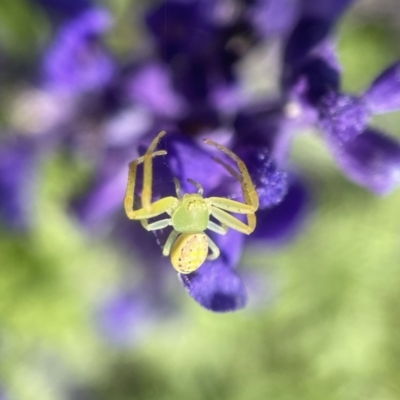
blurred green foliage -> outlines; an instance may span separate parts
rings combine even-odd
[[[203,310],[187,296],[176,280],[179,301],[183,306],[183,315],[161,322],[142,339],[123,349],[113,348],[102,340],[93,321],[93,308],[118,279],[123,259],[110,245],[85,237],[68,217],[65,199],[76,179],[62,158],[45,159],[41,166],[42,177],[38,186],[33,233],[20,236],[3,229],[0,236],[0,385],[8,390],[11,398],[31,400],[63,400],[72,384],[86,388],[96,399],[119,400],[137,399],[156,400],[182,399],[201,400],[258,400],[264,398],[278,400],[396,400],[400,398],[400,303],[399,286],[400,191],[384,198],[377,198],[346,181],[337,170],[317,136],[309,133],[296,139],[293,154],[295,164],[307,178],[314,197],[313,211],[308,224],[292,244],[277,248],[258,247],[244,253],[241,272],[251,271],[267,281],[271,293],[260,293],[271,300],[233,314],[217,315]],[[399,44],[387,27],[359,21],[347,16],[339,30],[339,54],[343,67],[343,85],[346,90],[359,91],[366,87],[373,77],[399,53]],[[32,15],[24,1],[0,1],[1,46],[21,58],[28,57],[24,50],[38,44],[47,25],[42,13]],[[385,119],[376,119],[377,125],[399,136],[398,114]],[[249,286],[250,298],[261,294]],[[127,47],[125,42],[119,45],[122,53]],[[119,42],[116,34],[110,43]]]

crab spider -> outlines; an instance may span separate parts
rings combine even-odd
[[[139,220],[146,230],[152,231],[172,226],[173,229],[165,243],[162,252],[164,256],[169,256],[173,267],[179,272],[185,274],[191,273],[200,267],[206,259],[213,260],[219,257],[220,250],[204,231],[208,229],[222,235],[230,228],[248,235],[255,229],[256,221],[255,212],[258,208],[258,197],[244,162],[230,150],[223,146],[210,140],[204,139],[205,143],[218,149],[224,153],[236,163],[238,171],[216,157],[212,158],[226,169],[228,173],[240,182],[243,196],[244,203],[221,197],[214,197],[204,198],[201,184],[188,178],[189,183],[197,189],[197,193],[187,193],[182,195],[179,181],[174,177],[176,197],[170,196],[151,202],[153,173],[152,166],[152,158],[168,154],[165,150],[155,151],[157,144],[166,132],[162,131],[153,140],[144,155],[131,162],[129,166],[128,180],[124,202],[124,208],[128,219]],[[138,165],[143,163],[143,184],[141,196],[141,208],[134,210],[134,197],[137,169]],[[247,224],[233,216],[228,212],[243,214],[247,216]],[[168,218],[149,223],[148,219],[159,216],[164,213],[169,214]],[[211,215],[220,223],[220,225],[210,220]]]

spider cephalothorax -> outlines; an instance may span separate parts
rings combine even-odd
[[[254,214],[258,207],[258,197],[246,167],[242,160],[227,148],[210,140],[205,140],[205,143],[219,149],[236,162],[239,171],[236,171],[228,165],[218,159],[213,159],[219,163],[236,179],[240,182],[245,203],[221,197],[203,198],[203,189],[199,182],[189,179],[187,180],[197,189],[197,193],[187,193],[182,195],[179,181],[175,178],[176,197],[170,196],[151,202],[152,186],[152,157],[168,154],[165,150],[154,151],[157,145],[166,132],[162,131],[155,137],[144,155],[133,161],[129,165],[128,183],[124,200],[124,208],[129,219],[139,220],[147,231],[162,229],[171,225],[173,229],[163,248],[163,256],[170,255],[171,263],[178,272],[185,274],[192,272],[199,268],[206,259],[213,260],[219,257],[220,252],[217,246],[204,231],[208,229],[219,234],[223,235],[231,228],[246,234],[253,232],[256,224],[256,219]],[[134,210],[134,195],[137,166],[143,162],[143,186],[141,198],[142,208]],[[227,212],[246,214],[247,218],[246,224]],[[159,216],[165,212],[170,217],[149,223],[147,219]],[[220,225],[210,220],[211,215],[222,224]]]

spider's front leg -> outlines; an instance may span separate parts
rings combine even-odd
[[[205,143],[217,148],[231,158],[237,165],[239,171],[235,171],[232,167],[216,157],[213,157],[214,160],[227,170],[228,173],[240,183],[243,197],[244,203],[239,202],[229,199],[214,197],[208,199],[211,206],[210,208],[212,215],[224,224],[245,234],[249,234],[254,231],[256,224],[256,218],[254,214],[259,205],[259,201],[257,193],[246,166],[240,158],[229,149],[213,141],[206,139]],[[246,224],[222,210],[237,213],[246,214],[247,224]]]
[[[165,212],[170,214],[174,208],[179,204],[178,199],[172,196],[166,197],[151,203],[152,185],[152,160],[154,157],[167,154],[165,150],[154,151],[157,144],[165,132],[160,132],[151,143],[145,154],[129,164],[129,169],[127,186],[124,201],[124,209],[129,219],[138,220],[143,220],[157,216]],[[137,167],[143,162],[143,185],[141,197],[142,208],[134,210],[134,201]],[[146,221],[144,225],[150,226]]]
[[[209,209],[212,215],[222,224],[221,229],[225,229],[227,227],[234,229],[240,232],[248,235],[254,231],[255,227],[255,222],[256,222],[254,214],[250,214],[250,212],[255,212],[251,209],[250,211],[246,206],[248,205],[242,203],[227,199],[215,197],[213,197],[206,199],[209,205]],[[248,224],[246,224],[230,214],[223,210],[227,210],[234,213],[245,214],[247,218]],[[208,228],[218,233],[218,231],[210,227]],[[232,206],[234,202],[237,206]]]
[[[224,167],[241,185],[242,193],[246,204],[252,206],[255,212],[257,210],[259,205],[259,201],[258,196],[253,183],[249,174],[247,168],[245,164],[237,155],[227,148],[209,139],[205,139],[204,142],[218,149],[224,153],[233,160],[236,164],[239,170],[239,172],[234,171],[232,168],[222,161],[214,157],[214,160]]]

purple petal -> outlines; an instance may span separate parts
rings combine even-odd
[[[284,66],[283,71],[282,83],[284,88],[289,88],[298,81],[301,75],[305,76],[309,82],[309,86],[318,88],[325,87],[329,87],[333,89],[339,89],[339,73],[340,67],[332,41],[328,38],[334,24],[339,16],[344,10],[349,0],[332,1],[328,0],[319,1],[311,0],[302,1],[302,15],[287,41],[284,52],[283,61]]]
[[[33,200],[31,186],[34,182],[35,169],[35,150],[32,142],[21,137],[20,139],[9,143],[4,143],[0,148],[0,220],[4,222],[11,227],[18,229],[26,228],[29,223],[29,215],[31,211]]]
[[[258,147],[262,152],[264,148],[269,150],[271,159],[279,166],[287,164],[292,139],[301,126],[308,125],[316,120],[316,112],[307,105],[304,109],[297,108],[297,103],[294,112],[295,116],[290,115],[291,111],[281,103],[277,102],[269,102],[262,101],[253,104],[240,111],[237,115],[234,124],[236,141],[234,147],[238,151],[242,149]]]
[[[290,82],[297,81],[298,70],[312,57],[316,57],[324,60],[327,66],[331,69],[336,70],[336,60],[333,64],[333,59],[330,54],[326,59],[327,49],[321,51],[320,47],[325,48],[324,42],[328,40],[331,30],[347,7],[351,4],[352,0],[302,0],[301,5],[301,15],[295,27],[288,38],[285,48],[283,57],[284,71],[283,82],[285,87],[289,86]]]
[[[400,61],[398,61],[388,68],[377,77],[366,92],[363,97],[372,113],[382,113],[394,111],[400,109]]]
[[[285,117],[282,110],[282,104],[279,102],[273,102],[264,101],[253,104],[239,111],[234,122],[235,134],[237,141],[235,148],[245,147],[250,145],[269,148],[272,152],[279,139]]]
[[[291,34],[287,42],[284,53],[284,67],[285,71],[294,69],[299,67],[299,65],[303,63],[315,47],[326,39],[331,27],[329,21],[307,16],[300,20]]]
[[[85,10],[89,8],[93,3],[89,0],[31,0],[31,1],[40,5],[53,16],[59,16],[63,18],[72,18],[83,12]]]
[[[43,81],[45,85],[71,93],[81,92],[97,88],[103,86],[109,81],[113,74],[114,70],[113,62],[109,56],[102,48],[99,41],[99,37],[109,29],[111,22],[111,16],[105,9],[90,9],[72,20],[67,22],[57,35],[52,45],[45,55],[43,62]]]
[[[259,208],[262,209],[267,208],[280,203],[283,199],[287,192],[288,188],[287,173],[278,169],[276,164],[270,159],[270,153],[266,147],[258,147],[256,148],[252,146],[237,152],[237,153],[245,163],[256,189],[259,199]]]
[[[78,218],[81,223],[88,229],[96,228],[110,220],[116,212],[122,209],[125,192],[128,173],[128,162],[125,167],[121,167],[121,169],[112,176],[108,177],[101,175],[97,176],[95,182],[85,195],[77,199],[73,200],[71,210]]]
[[[225,235],[219,235],[214,233],[207,230],[206,232],[212,239],[221,251],[220,257],[226,265],[230,265],[233,269],[238,263],[242,254],[244,242],[247,236],[239,232],[232,229],[229,229]],[[238,217],[243,220],[245,218]]]
[[[331,150],[339,166],[349,179],[362,186],[374,193],[380,195],[389,193],[397,187],[400,181],[400,143],[396,140],[377,131],[368,128],[366,131],[352,140],[347,142],[342,146],[332,145]]]
[[[284,56],[284,62],[285,66],[297,66],[301,63],[310,55],[311,51],[326,40],[338,19],[353,0],[301,0],[301,16],[297,24],[291,34],[286,45]]]
[[[179,274],[181,281],[191,297],[202,306],[210,311],[219,312],[223,312],[234,311],[244,307],[247,301],[247,295],[245,287],[242,281],[232,268],[225,263],[220,257],[216,260],[212,261],[206,261],[197,271],[187,275]]]
[[[255,231],[250,235],[249,240],[261,240],[270,242],[274,244],[285,242],[292,239],[300,231],[309,215],[310,205],[310,193],[304,182],[298,177],[290,174],[288,191],[282,202],[278,205],[269,209],[261,210],[256,213],[257,217],[257,225]]]
[[[278,35],[286,35],[291,29],[299,11],[298,8],[299,0],[268,0],[266,1],[255,2],[254,6],[250,6],[249,12],[249,16],[256,29],[261,36],[267,38]]]
[[[355,0],[301,0],[302,7],[302,11],[303,15],[312,16],[329,21],[332,26],[335,23],[352,3]]]
[[[71,211],[87,229],[97,228],[110,220],[118,211],[122,211],[125,192],[128,174],[128,163],[138,156],[135,145],[122,148],[108,149],[103,156],[102,162],[98,169],[94,174],[92,182],[84,193],[72,200]]]
[[[159,115],[174,117],[181,114],[184,106],[183,102],[178,95],[173,91],[171,79],[168,71],[162,63],[151,62],[139,67],[132,75],[127,84],[127,88],[128,96],[133,100],[138,102],[146,107],[151,111]]]
[[[170,0],[167,2],[163,2],[152,7],[146,16],[146,23],[158,47],[159,55],[169,61],[179,54],[191,54],[199,52],[208,41],[210,29],[210,20],[211,14],[207,3],[197,0]]]
[[[335,51],[331,42],[325,40],[319,44],[303,62],[297,66],[293,66],[289,65],[284,71],[282,83],[284,91],[288,92],[290,97],[298,98],[304,103],[303,107],[310,104],[315,108],[323,100],[325,96],[329,96],[333,93],[338,93],[340,88],[340,72],[341,68],[337,60]]]
[[[144,334],[144,326],[146,322],[148,323],[149,317],[151,310],[146,302],[142,297],[129,293],[118,293],[113,297],[108,299],[101,305],[97,311],[96,319],[101,335],[113,344],[122,345],[130,344],[130,343]]]
[[[213,151],[211,147],[207,146],[206,150],[202,149],[192,140],[180,135],[171,133],[165,137],[166,147],[168,154],[167,159],[173,175],[179,179],[183,189],[192,192],[196,189],[186,181],[189,177],[203,185],[205,196],[215,188],[226,173],[224,169],[211,158],[211,154],[205,150]]]
[[[368,121],[369,115],[364,103],[360,99],[347,95],[332,92],[323,97],[322,101],[319,103],[320,121],[319,125],[329,141],[336,141],[342,144],[352,140],[364,130]]]

